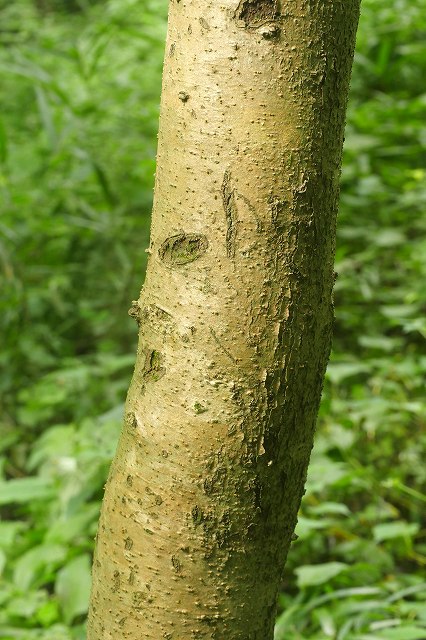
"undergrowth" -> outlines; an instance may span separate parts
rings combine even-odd
[[[119,431],[123,403],[134,359],[136,328],[126,313],[143,280],[153,182],[161,68],[165,28],[165,3],[152,0],[62,1],[0,0],[0,94],[3,107],[0,119],[0,243],[2,348],[0,470],[0,639],[5,640],[83,640],[90,579],[90,561],[103,486]],[[426,94],[424,90],[426,17],[422,0],[364,0],[347,126],[337,255],[336,320],[333,356],[328,371],[308,485],[280,599],[275,640],[425,640],[426,632],[425,443],[426,301]]]

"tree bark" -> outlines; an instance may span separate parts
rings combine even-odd
[[[141,327],[136,365],[127,401],[124,428],[106,487],[96,549],[88,640],[271,640],[280,581],[303,491],[332,333],[335,229],[345,114],[360,0],[172,0],[170,10],[163,87],[153,219],[146,280],[138,302],[130,309]]]

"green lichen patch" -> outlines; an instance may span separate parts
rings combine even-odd
[[[166,239],[161,246],[159,250],[159,256],[162,261],[168,265],[173,267],[187,264],[196,260],[206,253],[208,246],[208,240],[203,234],[191,233],[181,233]]]
[[[198,415],[205,413],[208,411],[207,407],[198,402],[195,402],[193,408],[195,413]]]

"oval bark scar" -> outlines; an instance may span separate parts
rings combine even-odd
[[[199,20],[199,22],[203,29],[208,30],[210,30],[210,26],[204,17],[200,17]]]
[[[239,20],[243,21],[246,28],[251,29],[255,29],[263,25],[276,21],[280,16],[280,4],[278,0],[240,0],[234,16]]]
[[[194,233],[181,233],[166,239],[161,246],[158,253],[161,260],[171,267],[187,264],[196,260],[206,253],[208,246],[208,241],[205,235]]]
[[[166,374],[166,370],[163,366],[163,357],[161,353],[155,350],[146,350],[146,357],[142,375],[145,382],[147,381],[156,382]]]

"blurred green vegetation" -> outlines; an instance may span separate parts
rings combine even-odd
[[[125,314],[143,279],[152,193],[166,7],[165,0],[13,0],[0,0],[0,96],[3,108],[0,118],[0,266],[1,280],[0,319],[2,334],[0,397],[0,639],[5,640],[83,640],[90,577],[90,559],[104,480],[115,446],[135,352],[136,326]],[[336,321],[333,357],[328,370],[316,444],[295,542],[289,558],[277,622],[276,640],[424,640],[426,636],[426,486],[426,314],[426,51],[426,13],[423,0],[364,0],[348,118],[337,256]]]

